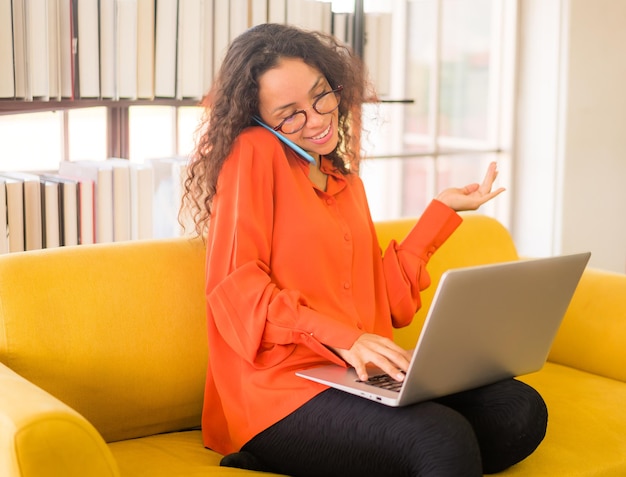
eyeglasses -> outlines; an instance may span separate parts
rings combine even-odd
[[[344,87],[340,85],[336,88],[320,95],[316,98],[312,105],[312,109],[317,113],[321,115],[330,114],[338,108],[341,98],[340,94]],[[297,132],[304,128],[308,119],[306,110],[298,110],[281,121],[277,126],[272,128],[275,131],[279,131],[285,134],[292,134]]]

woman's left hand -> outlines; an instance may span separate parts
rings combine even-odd
[[[467,185],[462,188],[453,188],[445,189],[435,198],[456,211],[460,211],[475,210],[504,191],[505,189],[501,187],[493,191],[491,190],[494,182],[498,174],[496,162],[492,162],[489,166],[482,184],[475,183]]]

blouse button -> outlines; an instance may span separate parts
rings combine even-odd
[[[348,282],[344,282],[343,286],[345,290],[346,289],[349,289],[350,287],[350,283]]]
[[[326,201],[327,205],[332,205],[334,201],[333,200],[332,198],[327,198]]]
[[[346,233],[344,236],[345,241],[350,241],[351,238],[349,233]]]

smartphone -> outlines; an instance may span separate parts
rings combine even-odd
[[[285,137],[274,130],[266,124],[257,116],[253,116],[254,121],[271,132],[276,136],[284,143],[289,147],[300,155],[310,163],[315,164],[316,162],[314,158],[310,154],[290,140]]]

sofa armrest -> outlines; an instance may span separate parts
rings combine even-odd
[[[602,376],[626,382],[626,354],[623,349],[626,344],[626,275],[587,267],[582,277],[572,299],[549,356],[550,361]]]
[[[95,428],[78,413],[54,397],[17,374],[5,365],[0,362],[0,475],[11,477],[119,477],[119,471],[110,450]]]

